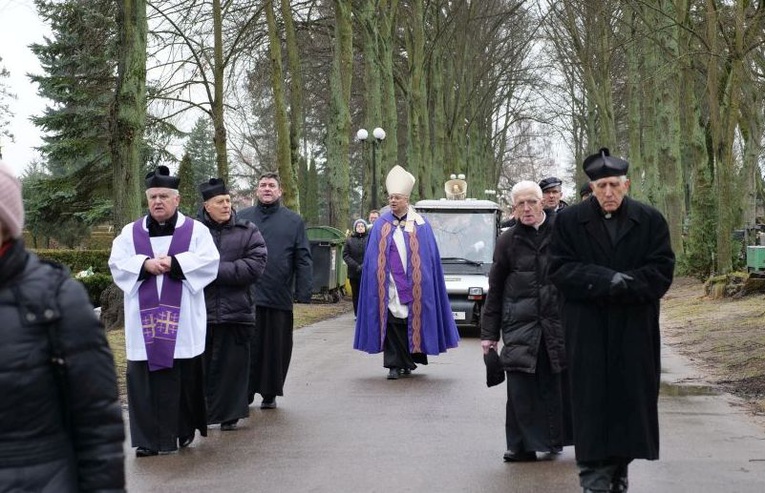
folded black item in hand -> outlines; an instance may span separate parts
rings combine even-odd
[[[490,349],[488,353],[484,354],[484,360],[486,367],[486,382],[488,387],[496,386],[504,382],[505,378],[505,373],[498,354],[494,349]]]

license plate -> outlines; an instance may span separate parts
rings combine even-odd
[[[466,318],[466,313],[464,312],[453,312],[454,321],[455,320],[465,320]]]

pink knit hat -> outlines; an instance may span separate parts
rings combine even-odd
[[[21,189],[21,184],[8,165],[0,160],[0,225],[9,231],[11,238],[21,238],[24,220],[24,210]]]

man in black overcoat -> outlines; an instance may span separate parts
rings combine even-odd
[[[293,303],[310,303],[312,291],[312,261],[310,245],[302,217],[281,203],[282,190],[278,173],[266,172],[259,178],[256,192],[257,204],[242,210],[238,215],[239,219],[252,221],[261,232],[267,246],[268,260],[263,274],[254,285],[254,300],[256,317],[254,333],[250,342],[251,358],[248,394],[250,404],[258,392],[262,395],[261,409],[276,409],[276,396],[281,396],[291,360],[293,345]]]
[[[562,321],[565,327],[569,370],[571,381],[574,440],[580,483],[585,492],[625,492],[628,486],[627,472],[629,463],[636,458],[655,460],[659,457],[658,399],[660,379],[660,339],[659,322],[660,300],[671,285],[675,260],[666,221],[658,210],[628,197],[627,161],[614,157],[605,148],[584,160],[584,170],[590,180],[593,196],[558,213],[550,249],[551,259],[549,275],[562,297]]]

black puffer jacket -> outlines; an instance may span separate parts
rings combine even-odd
[[[564,336],[559,314],[558,293],[548,277],[549,255],[548,251],[555,214],[548,214],[546,220],[538,229],[518,223],[500,236],[495,249],[494,260],[489,276],[489,292],[483,312],[481,334],[482,340],[499,340],[500,331],[504,344],[499,356],[506,371],[535,373],[541,340],[546,344],[552,373],[560,373],[566,366]]]
[[[368,237],[366,233],[360,234],[355,232],[347,238],[343,250],[343,259],[348,267],[347,272],[348,277],[352,279],[360,279],[362,274],[362,266]]]
[[[123,491],[125,486],[123,442],[124,430],[113,357],[102,326],[95,315],[82,284],[72,279],[64,268],[41,262],[34,254],[26,251],[21,241],[15,241],[0,258],[0,317],[3,342],[0,346],[0,445],[0,491],[45,491],[68,492]],[[51,360],[50,324],[55,324],[55,336],[66,361],[66,385],[59,385]],[[64,407],[68,408],[71,433],[66,432]],[[61,397],[61,389],[65,389],[65,399]]]
[[[303,220],[300,215],[281,205],[281,200],[270,204],[258,204],[240,211],[239,218],[251,221],[257,225],[261,232],[268,248],[269,258],[264,274],[255,285],[255,302],[257,306],[290,311],[293,309],[293,300],[303,303],[310,303],[313,288],[312,279],[312,262],[311,251]]]
[[[257,226],[248,221],[237,219],[236,213],[232,212],[232,218],[226,223],[220,224],[212,220],[207,213],[203,211],[201,219],[208,227],[220,254],[219,270],[216,280],[205,287],[205,298],[208,323],[214,324],[231,323],[254,325],[255,319],[251,287],[263,274],[267,261],[267,250],[265,242]]]

